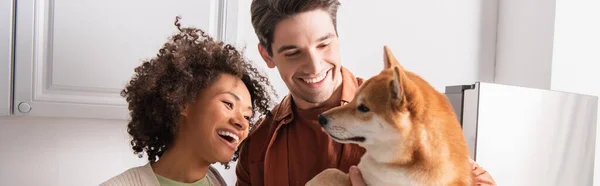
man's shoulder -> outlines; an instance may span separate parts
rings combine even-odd
[[[269,133],[270,129],[271,129],[274,122],[273,121],[273,116],[271,113],[260,118],[256,123],[256,124],[255,128],[250,131],[248,137],[248,139],[257,135],[260,136],[262,136]]]
[[[346,73],[345,74],[347,75],[348,79],[355,79],[358,86],[360,86],[365,80],[365,78],[359,77],[355,75],[355,74],[345,67],[342,67],[342,74]],[[344,79],[343,77],[342,81]]]
[[[292,111],[291,106],[292,106],[291,102],[290,95],[288,95],[282,99],[282,101],[274,106],[269,113],[263,116],[256,122],[256,126],[250,132],[248,138],[256,135],[263,136],[266,134],[273,133],[276,128],[280,123],[279,122],[284,118],[290,115]]]
[[[274,131],[276,127],[275,118],[276,117],[280,114],[281,106],[282,103],[278,103],[280,104],[275,105],[273,109],[267,114],[263,116],[256,122],[256,126],[250,131],[248,136],[247,139],[248,141],[252,141],[252,143],[255,143],[259,141],[263,141],[268,140],[268,139]]]
[[[279,104],[277,104],[270,113],[262,117],[256,122],[256,126],[250,131],[247,138],[242,143],[240,147],[240,156],[245,156],[240,158],[240,162],[248,163],[248,161],[257,161],[257,158],[263,157],[266,149],[270,140],[275,132],[276,126],[275,120],[274,118],[278,108],[279,108]],[[257,154],[253,153],[251,154],[248,152],[258,152],[262,154],[260,156],[256,156]]]

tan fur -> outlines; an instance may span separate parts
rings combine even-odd
[[[332,138],[341,143],[356,143],[367,150],[363,156],[358,166],[366,183],[370,185],[382,186],[389,185],[425,185],[429,186],[448,185],[454,185],[458,186],[471,185],[472,179],[467,145],[458,121],[447,98],[436,90],[420,77],[413,73],[405,70],[396,60],[387,46],[384,49],[385,68],[381,73],[367,80],[359,89],[354,100],[348,104],[328,110],[322,114],[328,123],[323,126]],[[306,184],[307,186],[350,185],[349,176],[336,169],[329,169],[320,173]],[[364,137],[365,142],[346,140],[354,137]],[[363,112],[358,109],[361,104],[368,108],[368,112]]]

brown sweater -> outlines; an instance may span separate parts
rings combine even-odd
[[[294,109],[294,114],[298,117],[287,127],[285,132],[288,136],[287,144],[288,144],[289,183],[293,186],[302,186],[320,172],[328,168],[339,168],[347,173],[351,165],[357,165],[363,151],[357,145],[341,144],[332,140],[322,129],[317,120],[317,115],[331,108],[330,107],[307,110]]]

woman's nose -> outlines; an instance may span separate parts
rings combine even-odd
[[[241,130],[245,130],[248,126],[247,122],[243,115],[241,114],[236,114],[236,116],[231,119],[231,123],[237,128],[235,129]]]

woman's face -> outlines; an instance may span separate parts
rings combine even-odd
[[[218,162],[230,162],[234,152],[240,143],[247,137],[249,128],[249,120],[253,114],[250,94],[244,83],[238,78],[232,75],[223,73],[208,87],[200,93],[193,103],[189,104],[182,113],[183,119],[178,127],[177,136],[176,138],[181,137],[181,142],[185,143],[184,147],[191,148],[195,156],[211,163]]]

